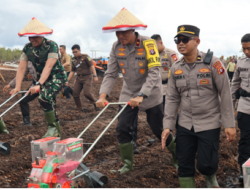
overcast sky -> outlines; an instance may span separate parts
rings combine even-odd
[[[176,34],[178,25],[189,24],[197,26],[201,29],[200,33],[201,43],[198,49],[205,52],[210,48],[214,53],[218,57],[222,55],[227,56],[236,55],[241,56],[241,45],[240,41],[243,34],[250,33],[249,14],[250,0],[151,0],[54,0],[1,0],[0,13],[0,47],[21,48],[29,41],[27,37],[19,37],[18,32],[30,21],[33,16],[55,31],[52,36],[46,37],[61,45],[63,44],[67,46],[67,52],[71,54],[71,49],[72,45],[77,44],[81,45],[82,53],[86,53],[92,56],[91,50],[99,50],[96,56],[109,56],[112,45],[116,40],[115,33],[102,33],[102,28],[124,7],[126,8],[149,27],[145,30],[139,31],[141,35],[150,36],[157,33],[161,35],[165,46],[177,51],[173,38]]]

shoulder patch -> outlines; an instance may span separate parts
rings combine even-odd
[[[217,69],[219,75],[220,75],[224,74],[225,70],[223,67],[219,67],[221,68]]]
[[[88,55],[87,58],[90,62],[91,60],[91,59]]]
[[[215,69],[218,69],[222,66],[220,61],[218,61],[214,63],[213,66]]]
[[[176,55],[177,54],[172,54],[171,56],[174,61],[177,61],[178,59]]]

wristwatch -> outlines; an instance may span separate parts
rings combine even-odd
[[[35,85],[39,85],[41,88],[41,84],[39,81],[35,83],[37,84]]]
[[[97,75],[93,75],[93,77],[97,77]]]
[[[143,99],[147,98],[148,97],[141,92],[139,92],[137,96],[143,97]]]

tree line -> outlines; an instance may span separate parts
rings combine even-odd
[[[23,50],[17,49],[13,49],[2,47],[0,47],[0,62],[12,62],[19,61],[22,51]]]

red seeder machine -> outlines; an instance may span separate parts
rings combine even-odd
[[[79,178],[84,179],[88,187],[101,187],[108,182],[108,178],[102,174],[96,171],[92,172],[83,163],[85,158],[104,134],[123,111],[129,104],[129,102],[122,102],[118,103],[105,103],[105,106],[89,125],[85,128],[77,138],[70,138],[62,140],[58,137],[49,137],[37,140],[31,141],[32,169],[30,175],[28,178],[29,183],[28,184],[28,188],[69,188],[74,186],[74,181]],[[123,105],[123,108],[119,112],[105,128],[93,143],[89,143],[83,142],[82,136],[92,125],[100,116],[110,105]],[[10,154],[10,146],[8,143],[0,142],[0,151],[4,154]],[[21,98],[10,107],[6,111],[0,115],[0,118],[24,98],[27,96],[25,95]],[[0,108],[18,94],[22,93],[26,93],[28,91],[21,91],[11,97],[0,105]],[[84,144],[91,145],[87,150],[82,149]]]
[[[82,132],[77,138],[70,138],[62,140],[57,137],[50,137],[33,141],[31,142],[32,162],[32,170],[30,175],[28,179],[29,180],[28,187],[31,188],[69,188],[74,186],[74,180],[81,178],[85,180],[88,187],[101,187],[108,182],[108,178],[102,174],[96,171],[92,172],[83,163],[84,159],[104,134],[123,111],[129,103],[125,102],[119,103],[105,103],[106,106]],[[124,105],[122,109],[119,112],[108,125],[101,133],[93,143],[84,143],[81,137],[92,125],[98,118],[110,105]],[[85,144],[91,144],[91,146],[85,151],[82,146]]]

